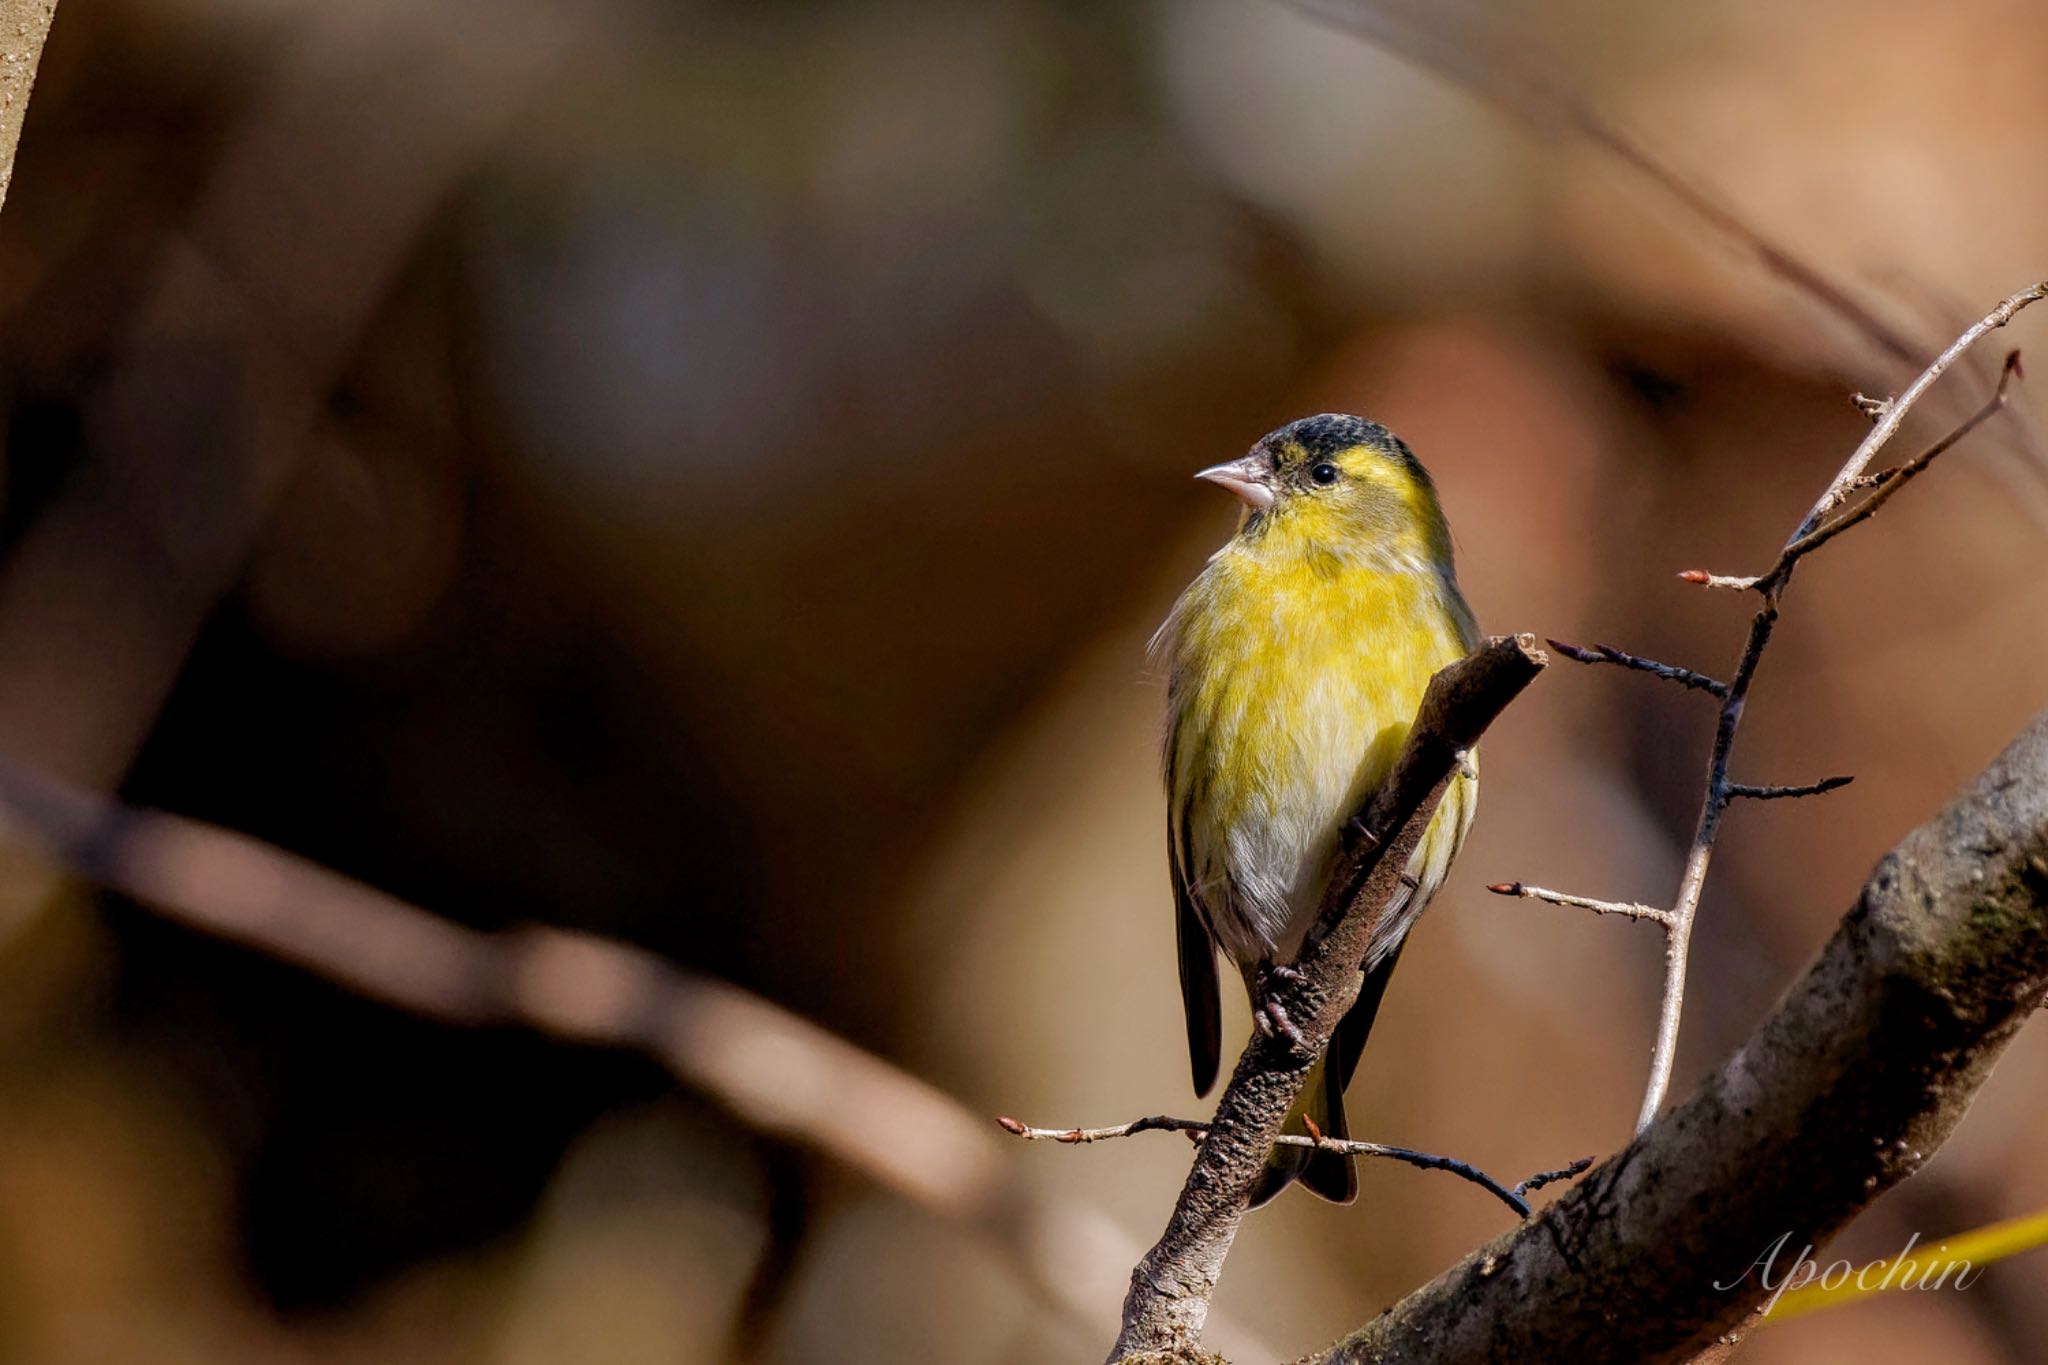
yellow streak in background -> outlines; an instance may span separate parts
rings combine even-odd
[[[1887,1284],[1887,1273],[1896,1261],[1917,1262],[1924,1270],[1932,1264],[1932,1274],[1940,1275],[1942,1266],[1966,1262],[1971,1270],[2048,1244],[2048,1209],[1970,1231],[1931,1246],[1915,1247],[1900,1257],[1874,1261],[1840,1283],[1828,1288],[1817,1281],[1784,1293],[1765,1315],[1767,1321],[1774,1322],[1918,1284],[1919,1273],[1909,1274]]]

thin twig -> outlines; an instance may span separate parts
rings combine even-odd
[[[1594,1157],[1583,1157],[1575,1160],[1564,1167],[1538,1173],[1529,1177],[1514,1187],[1514,1192],[1520,1195],[1526,1195],[1553,1183],[1574,1179],[1591,1167]]]
[[[1156,1131],[1182,1133],[1198,1138],[1206,1136],[1209,1122],[1162,1116],[1149,1116],[1119,1125],[1095,1128],[1045,1128],[1028,1125],[1008,1115],[997,1116],[996,1123],[1006,1131],[1027,1141],[1052,1141],[1068,1145],[1083,1145]]]
[[[2010,381],[2023,375],[2019,350],[2008,352],[1992,395],[1980,408],[1941,439],[1913,459],[1878,476],[1875,491],[1855,507],[1815,527],[1789,544],[1765,577],[1780,579],[1793,563],[1821,547],[1836,536],[1874,515],[1886,502],[1941,455],[2006,406]],[[1844,486],[1844,496],[1865,483],[1861,475]]]
[[[1666,928],[1664,983],[1649,1073],[1635,1128],[1644,1132],[1663,1105],[1674,1067],[1686,986],[1690,940],[1721,822],[1734,795],[1728,775],[1731,753],[1749,692],[1779,615],[1779,603],[1799,559],[1870,514],[1862,509],[1881,502],[1909,480],[1904,471],[1883,483],[1839,528],[1815,535],[1865,475],[1872,460],[1893,439],[1918,401],[1940,377],[1986,335],[2006,325],[2019,311],[2048,296],[2048,280],[2010,295],[1958,337],[1876,416],[1875,424],[1788,538],[1777,564],[1754,580],[1727,579],[1701,571],[1688,571],[1679,577],[1711,586],[1756,587],[1763,595],[1722,702],[1709,759],[1699,814],[1685,866]],[[2006,384],[2018,366],[2009,360],[1993,401],[1916,460],[1921,468],[1992,414],[2002,402]]]
[[[2017,312],[2048,296],[2048,280],[2009,296],[1963,333],[1897,397],[1884,400],[1857,399],[1857,405],[1874,419],[1873,429],[1839,469],[1824,492],[1791,533],[1771,567],[1756,576],[1719,575],[1698,568],[1680,572],[1680,580],[1708,587],[1758,592],[1762,599],[1728,683],[1600,646],[1588,652],[1552,641],[1563,654],[1583,662],[1614,663],[1715,693],[1721,700],[1698,817],[1678,890],[1670,909],[1595,900],[1509,882],[1488,888],[1496,892],[1657,922],[1665,933],[1664,981],[1649,1074],[1635,1127],[1644,1132],[1663,1105],[1674,1064],[1685,995],[1690,939],[1720,826],[1730,804],[1737,799],[1773,800],[1822,794],[1848,784],[1847,776],[1796,786],[1760,786],[1731,782],[1728,773],[1734,742],[1748,695],[1778,618],[1780,602],[1799,561],[1870,517],[1920,472],[2005,406],[2011,379],[2022,374],[2017,351],[2008,354],[1992,394],[1980,408],[1920,454],[1893,469],[1868,474],[1869,464],[1897,433],[1920,398],[1983,337],[2007,324]],[[1853,492],[1874,490],[1852,509],[1834,515]]]
[[[1769,569],[1753,577],[1723,576],[1694,571],[1679,576],[1711,587],[1745,590],[1761,590],[1782,581],[1794,564],[1849,529],[1871,517],[1909,481],[1927,469],[1933,461],[2006,406],[2010,381],[2016,376],[2023,377],[2019,350],[2007,354],[1993,393],[1981,407],[1934,444],[1903,465],[1852,480],[1845,488],[1845,494],[1869,486],[1877,490],[1857,505],[1789,542]]]
[[[1690,569],[1678,572],[1676,578],[1685,582],[1716,589],[1746,591],[1756,588],[1763,581],[1759,577],[1720,575],[1699,569]]]
[[[2003,328],[2020,311],[2048,296],[2048,281],[2040,282],[2009,296],[1950,344],[1890,405],[1800,523],[1791,540],[1795,541],[1809,532],[1845,500],[1856,481],[1862,477],[1875,455],[1891,441],[1904,419],[1925,392],[1952,366],[1990,332]]]
[[[1516,881],[1490,884],[1486,889],[1494,894],[1512,897],[1532,899],[1560,906],[1585,909],[1601,915],[1615,915],[1631,919],[1654,922],[1668,927],[1671,921],[1670,913],[1661,908],[1639,903],[1605,901],[1556,891]]]
[[[1900,467],[1893,466],[1860,476],[1850,486],[1849,491],[1854,492],[1878,487],[1897,476]]]
[[[1593,1158],[1582,1158],[1561,1168],[1537,1173],[1509,1188],[1477,1167],[1459,1159],[1409,1148],[1350,1139],[1335,1139],[1316,1132],[1312,1135],[1282,1134],[1275,1139],[1276,1145],[1307,1147],[1346,1155],[1391,1159],[1423,1169],[1446,1171],[1486,1189],[1524,1218],[1532,1212],[1524,1195],[1548,1184],[1577,1176],[1590,1166]],[[1157,1116],[1144,1117],[1121,1125],[1097,1128],[1044,1128],[1027,1125],[1008,1115],[995,1120],[1004,1130],[1027,1141],[1050,1141],[1068,1145],[1083,1145],[1150,1132],[1178,1132],[1199,1141],[1208,1137],[1209,1121]]]
[[[1630,654],[1607,645],[1597,644],[1590,647],[1580,647],[1550,638],[1546,643],[1566,657],[1584,664],[1613,664],[1632,670],[1644,672],[1717,697],[1726,696],[1726,684],[1696,671]]]
[[[1767,800],[1808,797],[1828,793],[1846,786],[1854,780],[1852,776],[1840,775],[1826,778],[1813,783],[1797,785],[1757,785],[1729,783],[1726,789],[1728,797]]]

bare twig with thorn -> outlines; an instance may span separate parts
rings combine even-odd
[[[1993,393],[1978,410],[1914,458],[1892,469],[1869,474],[1869,465],[1901,429],[1912,409],[1937,380],[1988,334],[2006,325],[2019,311],[2048,297],[2048,280],[2009,296],[1951,343],[1903,392],[1887,400],[1856,399],[1857,405],[1874,419],[1873,427],[1791,533],[1772,565],[1758,576],[1732,576],[1691,568],[1677,577],[1705,587],[1757,592],[1762,599],[1728,683],[1601,646],[1589,651],[1551,642],[1560,652],[1579,661],[1617,664],[1714,693],[1721,701],[1698,818],[1678,890],[1670,909],[1593,900],[1507,882],[1490,887],[1496,892],[1657,922],[1665,932],[1665,979],[1649,1075],[1636,1125],[1638,1133],[1646,1130],[1662,1106],[1670,1083],[1684,1003],[1690,938],[1719,830],[1729,806],[1737,799],[1767,800],[1818,795],[1848,784],[1845,776],[1797,786],[1757,786],[1732,782],[1728,774],[1734,742],[1751,686],[1778,619],[1782,596],[1799,561],[1870,517],[1933,461],[2005,407],[2011,381],[2022,374],[2017,351],[2008,354]],[[1840,510],[1854,493],[1870,489],[1870,494],[1845,512]]]
[[[1832,776],[1810,784],[1764,786],[1734,783],[1728,783],[1726,790],[1729,797],[1765,800],[1808,797],[1827,793],[1848,785],[1854,780],[1851,775]]]
[[[2007,405],[2010,380],[2024,375],[2018,350],[2008,353],[1993,393],[1977,411],[1924,451],[1905,464],[1871,475],[1858,477],[1845,486],[1844,494],[1867,486],[1876,488],[1872,495],[1847,512],[1818,525],[1788,543],[1770,569],[1754,577],[1721,576],[1694,570],[1679,577],[1711,587],[1760,591],[1783,581],[1795,563],[1842,533],[1874,515],[1895,494],[1936,459]]]

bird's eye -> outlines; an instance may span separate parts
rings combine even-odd
[[[1336,466],[1327,462],[1316,464],[1310,471],[1310,476],[1314,482],[1320,485],[1328,485],[1334,483],[1338,478],[1340,472]]]

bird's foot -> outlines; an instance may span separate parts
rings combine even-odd
[[[1354,815],[1347,821],[1346,830],[1354,847],[1372,847],[1380,842],[1379,838],[1371,829],[1362,815]]]
[[[1271,1036],[1276,1034],[1285,1039],[1296,1052],[1307,1055],[1313,1052],[1298,1026],[1294,1024],[1282,1004],[1276,999],[1269,997],[1261,1003],[1257,1013],[1264,1026],[1262,1031]]]
[[[1288,985],[1301,981],[1301,972],[1291,965],[1270,963],[1261,964],[1258,983],[1258,1000],[1253,1011],[1254,1022],[1263,1035],[1283,1037],[1299,1054],[1312,1055],[1314,1051],[1277,996],[1275,984]]]

